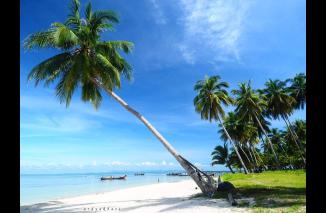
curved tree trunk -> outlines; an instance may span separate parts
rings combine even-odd
[[[303,154],[303,150],[301,146],[299,146],[298,140],[297,142],[298,136],[296,135],[294,135],[294,131],[292,131],[292,126],[291,128],[290,121],[288,124],[287,119],[285,116],[282,116],[282,117],[286,124],[288,129],[290,132],[291,136],[295,143],[300,153],[300,155],[304,163],[305,164],[306,164],[306,160]]]
[[[267,166],[265,165],[263,161],[259,155],[259,154],[255,148],[254,146],[251,146],[254,156],[258,155],[257,156],[257,157],[261,163],[263,167],[267,170],[268,170]],[[257,161],[256,157],[255,158]]]
[[[282,145],[283,144],[279,144],[279,145],[284,153],[287,159],[289,159],[289,158],[286,151]],[[293,165],[290,163],[292,162],[288,163],[291,165],[289,165],[291,169],[293,169]]]
[[[240,143],[238,142],[237,144],[240,149],[243,153],[248,161],[249,165],[252,164],[252,163],[244,149],[242,147]],[[251,172],[252,172],[252,169],[250,168],[247,169]]]
[[[222,127],[228,138],[232,144],[239,159],[244,169],[244,173],[247,174],[248,174],[248,171],[238,151],[238,150],[230,136],[225,128],[225,127],[219,114],[218,113],[218,117],[220,124],[221,122]]]
[[[254,151],[252,146],[249,145],[250,148],[252,152],[255,162],[258,168],[259,164]]]
[[[272,151],[277,164],[278,169],[280,166],[278,158],[275,152],[272,144],[266,132],[258,118],[256,114],[255,117],[255,118],[264,134],[265,135],[270,146]]]
[[[253,163],[252,164],[254,168],[252,169],[256,170],[257,164],[258,163],[254,161],[256,160],[254,159],[250,149],[248,145],[248,141],[246,144],[245,142],[245,145],[247,149],[250,156],[250,158]]]
[[[94,79],[94,83],[95,83],[99,86],[100,86],[112,97],[121,105],[128,111],[137,117],[154,135],[163,145],[174,157],[186,171],[190,177],[194,180],[203,193],[209,196],[212,196],[216,191],[216,184],[213,178],[209,176],[201,171],[195,166],[181,156],[170,144],[151,124],[147,121],[147,119],[138,112],[129,106],[128,104],[112,91],[102,86],[102,84],[98,82],[98,81]]]

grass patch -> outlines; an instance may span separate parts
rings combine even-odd
[[[294,171],[270,171],[245,175],[241,173],[231,174],[225,174],[221,177],[222,181],[229,181],[238,189],[235,191],[243,197],[253,197],[255,201],[254,205],[250,207],[252,211],[256,213],[275,212],[293,213],[302,212],[306,212],[306,174],[304,170],[298,170]],[[217,193],[214,198],[225,198],[227,194],[223,193]],[[246,204],[241,204],[241,206],[246,206]]]

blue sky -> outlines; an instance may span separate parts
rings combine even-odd
[[[135,0],[92,0],[93,9],[112,9],[119,14],[121,20],[114,32],[105,32],[102,37],[105,40],[128,40],[134,42],[135,50],[125,58],[133,65],[134,77],[132,82],[123,82],[123,87],[115,92],[145,116],[183,156],[203,169],[213,169],[209,166],[211,158],[210,154],[215,146],[222,143],[217,132],[217,124],[199,120],[200,116],[194,112],[193,101],[195,94],[193,90],[194,83],[207,75],[219,75],[230,84],[230,89],[236,88],[238,83],[251,80],[254,88],[261,88],[266,80],[278,78],[282,80],[292,77],[297,73],[306,71],[306,19],[305,14],[306,6],[304,0],[287,0],[283,1],[267,0],[263,1],[253,0],[214,0],[209,1],[191,0]],[[36,87],[26,80],[27,73],[35,65],[58,52],[54,50],[37,50],[27,52],[21,48],[21,95],[20,118],[21,169],[21,173],[96,172],[118,170],[152,170],[179,169],[178,164],[153,135],[134,117],[105,94],[101,107],[97,111],[90,105],[82,102],[77,91],[69,108],[59,103],[56,97],[52,86],[48,88]],[[30,33],[46,29],[54,22],[64,21],[68,10],[68,0],[21,0],[21,42]],[[296,111],[291,120],[298,118],[305,119],[305,111]],[[273,121],[271,126],[280,128],[284,126],[283,121]],[[222,165],[213,168],[224,169]]]

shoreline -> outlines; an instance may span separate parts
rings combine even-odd
[[[212,199],[199,197],[195,199],[193,196],[201,192],[196,185],[194,181],[190,180],[183,180],[175,182],[150,184],[111,191],[109,192],[103,192],[57,199],[46,202],[29,205],[21,205],[21,212],[101,212],[108,211],[106,209],[128,212],[195,212],[246,212],[247,210],[240,208],[231,206],[226,199]]]
[[[84,193],[80,195],[65,195],[57,197],[52,199],[48,199],[43,201],[33,202],[27,202],[23,204],[19,205],[22,207],[23,206],[28,206],[40,204],[40,203],[55,202],[59,200],[63,200],[71,198],[79,197],[96,195],[101,194],[109,193],[118,191],[123,190],[146,186],[151,185],[155,185],[159,183],[153,183],[149,182],[147,183],[142,183],[139,185],[133,185],[123,188],[114,188],[109,191],[100,191],[89,193]],[[161,184],[168,183],[175,183],[185,181],[189,181],[187,180],[174,180],[170,182],[161,182]]]

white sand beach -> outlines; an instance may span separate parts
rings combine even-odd
[[[203,212],[208,213],[212,212],[216,213],[241,212],[248,212],[248,210],[244,208],[233,207],[224,199],[211,199],[198,197],[194,199],[192,196],[200,192],[200,191],[192,180],[187,180],[183,181],[170,183],[160,183],[107,192],[62,199],[21,207],[21,212],[85,212],[130,212],[134,213],[139,212],[146,212],[187,213],[195,213]]]

